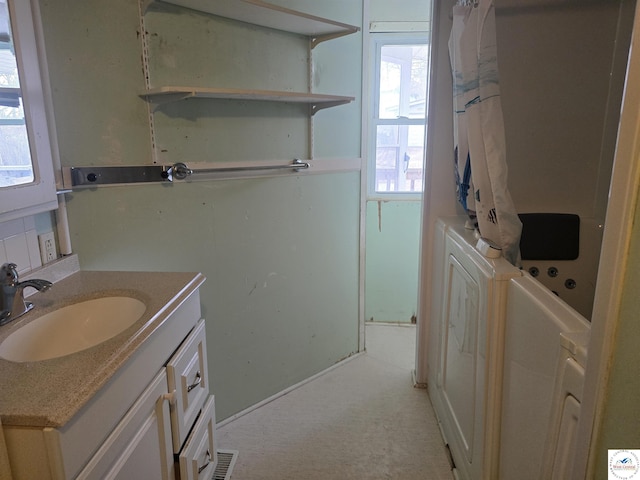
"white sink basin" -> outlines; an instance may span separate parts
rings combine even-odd
[[[63,356],[83,350],[99,344],[117,335],[135,323],[144,314],[146,307],[144,303],[134,298],[113,296],[88,300],[67,306],[43,315],[12,333],[0,345],[0,357],[10,361],[21,362],[44,360]]]

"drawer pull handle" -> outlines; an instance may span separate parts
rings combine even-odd
[[[207,461],[205,464],[198,468],[198,474],[199,474],[209,466],[210,462],[211,454],[210,456],[210,452],[207,448],[206,455]]]
[[[201,384],[202,379],[200,371],[197,371],[194,379],[194,383],[193,383],[187,387],[187,392],[190,392]]]
[[[162,396],[162,400],[164,400],[168,401],[169,405],[172,407],[176,406],[175,405],[177,400],[176,395],[176,391],[175,388],[172,392],[163,394]]]

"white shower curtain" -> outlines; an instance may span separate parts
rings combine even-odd
[[[476,222],[481,235],[502,247],[505,258],[515,265],[519,263],[519,245],[521,225],[507,186],[506,146],[498,77],[497,54],[494,5],[492,0],[480,0],[476,2],[459,2],[453,9],[453,25],[449,45],[454,85],[454,127],[455,169],[458,192],[458,199],[469,215]]]

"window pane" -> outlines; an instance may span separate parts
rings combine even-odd
[[[424,129],[423,125],[386,125],[377,127],[376,148],[375,192],[421,192],[423,188]]]
[[[26,128],[25,124],[7,125],[3,125],[0,118],[0,187],[25,184],[33,182],[34,178]]]
[[[385,45],[381,47],[381,59],[379,77],[379,108],[378,117],[385,119],[392,119],[400,117],[417,118],[424,118],[426,109],[427,68],[428,46],[424,45]]]
[[[400,95],[401,73],[401,66],[397,63],[386,60],[384,56],[381,62],[380,76],[379,109],[379,118],[397,118],[400,114]],[[384,52],[385,47],[382,48]]]
[[[20,83],[14,45],[12,40],[8,6],[6,1],[0,0],[0,187],[30,183],[34,181],[34,175],[32,166],[28,136],[21,100]]]
[[[423,185],[424,145],[425,127],[421,125],[413,125],[408,127],[408,140],[407,151],[408,159],[406,167],[405,176],[404,191],[423,191]]]

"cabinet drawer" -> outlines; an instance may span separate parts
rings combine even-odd
[[[169,392],[175,391],[175,402],[171,409],[171,419],[174,453],[178,453],[199,413],[209,393],[206,351],[205,321],[201,319],[194,329],[185,340],[179,349],[166,366]]]
[[[217,464],[217,454],[215,438],[215,404],[214,397],[212,394],[209,398],[202,412],[179,457],[180,479],[185,480],[211,479]]]

